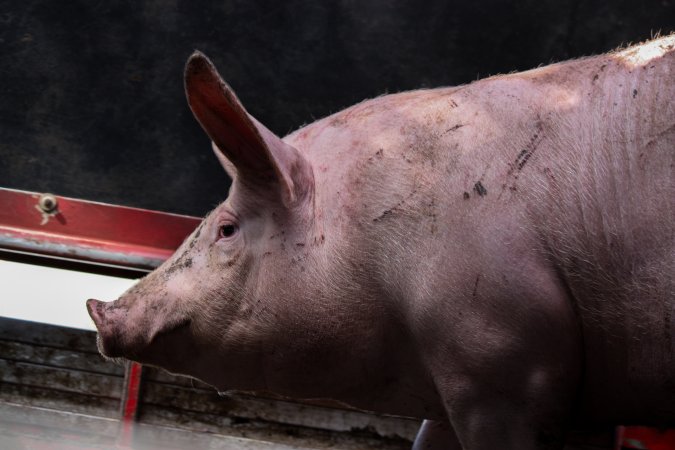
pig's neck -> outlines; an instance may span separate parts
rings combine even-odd
[[[309,399],[334,399],[360,409],[422,418],[442,417],[443,410],[429,374],[423,366],[408,327],[391,307],[389,294],[381,284],[373,266],[366,262],[367,256],[361,253],[365,247],[352,245],[338,232],[332,234],[323,229],[319,234],[325,237],[311,252],[305,253],[304,271],[296,273],[298,284],[290,288],[280,285],[275,289],[277,296],[281,293],[294,304],[292,309],[281,307],[274,313],[281,333],[270,335],[264,351],[262,377],[266,390],[291,397]]]

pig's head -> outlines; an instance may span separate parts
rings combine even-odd
[[[113,302],[87,301],[88,311],[99,332],[99,349],[104,356],[130,359],[199,378],[223,390],[259,390],[306,397],[327,396],[346,397],[335,390],[348,390],[350,385],[367,383],[364,371],[379,376],[381,367],[373,367],[383,333],[376,321],[382,314],[368,299],[369,294],[355,284],[348,272],[336,270],[335,265],[350,266],[325,248],[330,245],[316,219],[313,169],[305,157],[250,116],[207,58],[196,52],[187,62],[184,85],[192,111],[212,141],[214,151],[233,181],[228,199],[211,212],[170,259]],[[341,374],[338,380],[328,375]]]

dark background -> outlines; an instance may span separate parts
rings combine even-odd
[[[0,0],[0,186],[53,193],[88,199],[200,216],[225,198],[229,182],[211,153],[207,139],[191,115],[184,99],[182,80],[183,63],[195,48],[209,55],[252,114],[280,135],[364,99],[388,92],[465,83],[487,75],[531,68],[550,62],[607,51],[623,44],[645,40],[658,31],[665,35],[675,30],[675,0],[608,1],[546,0],[501,1],[497,0],[367,0],[233,0],[204,2],[183,0],[98,1],[88,0]]]

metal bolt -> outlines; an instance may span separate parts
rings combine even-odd
[[[54,195],[50,194],[44,194],[39,197],[38,205],[41,211],[48,214],[53,212],[57,209],[58,205],[57,199]]]

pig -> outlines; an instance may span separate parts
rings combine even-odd
[[[463,86],[398,93],[365,101],[280,138],[250,115],[204,54],[194,52],[185,68],[185,90],[190,108],[212,142],[212,149],[232,182],[227,200],[213,210],[171,258],[112,303],[88,299],[87,309],[98,330],[98,349],[107,357],[128,359],[200,379],[221,391],[265,392],[296,399],[331,399],[365,410],[425,419],[413,448],[514,449],[561,449],[571,429],[618,424],[671,425],[675,424],[675,255],[673,166],[675,154],[675,34],[611,53],[484,79]]]

